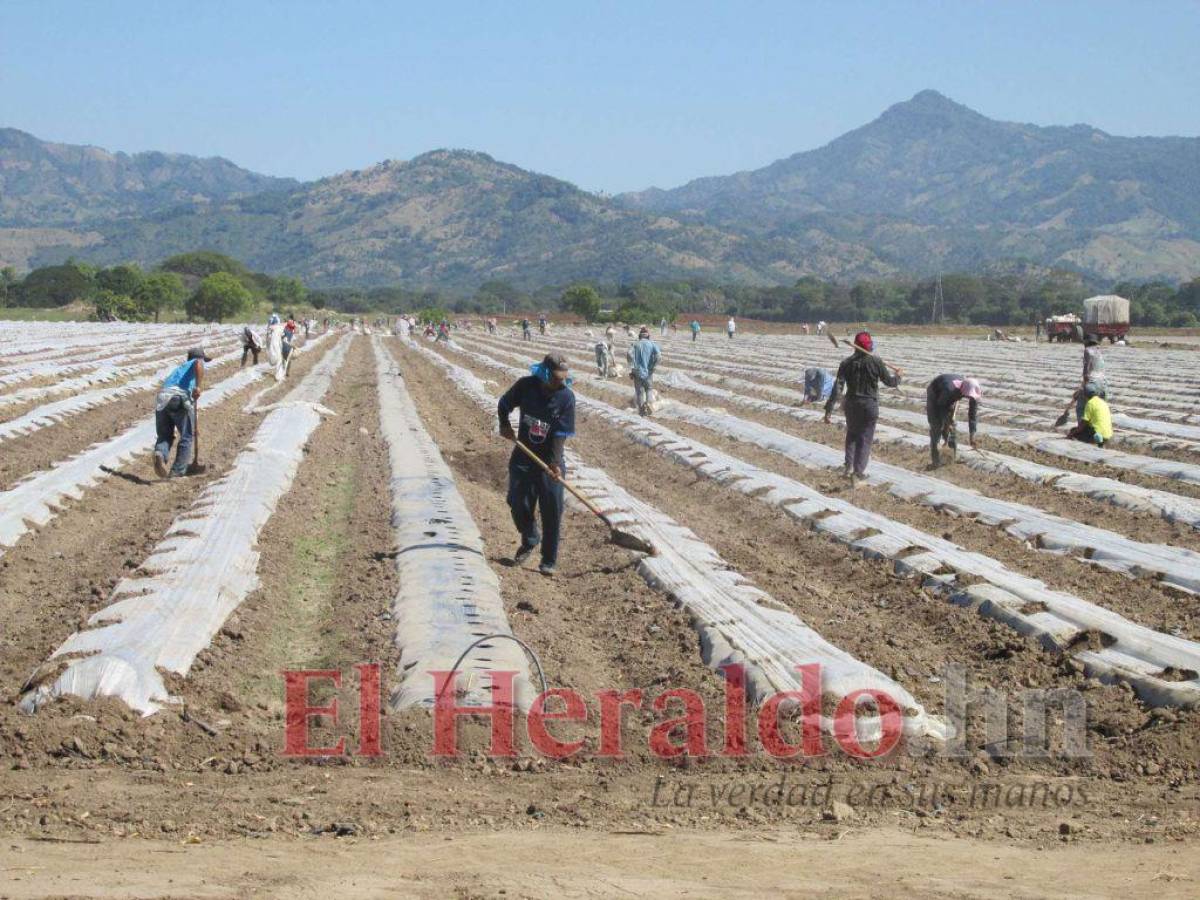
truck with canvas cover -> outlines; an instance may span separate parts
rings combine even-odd
[[[1099,295],[1084,300],[1084,309],[1083,330],[1086,338],[1092,338],[1099,341],[1107,337],[1112,344],[1118,339],[1123,339],[1129,331],[1130,315],[1130,304],[1128,299],[1115,295]]]

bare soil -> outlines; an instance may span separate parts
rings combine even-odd
[[[1200,826],[1200,712],[1145,709],[1126,688],[1085,680],[1070,663],[799,526],[780,511],[694,475],[594,417],[582,416],[575,448],[627,488],[691,528],[737,569],[830,640],[901,682],[932,712],[943,712],[947,664],[960,665],[969,687],[966,756],[898,753],[863,763],[837,753],[795,762],[713,755],[662,760],[647,751],[647,736],[662,714],[627,711],[621,761],[597,756],[595,723],[554,723],[556,736],[585,738],[584,751],[561,763],[534,756],[523,741],[516,760],[486,756],[486,721],[462,722],[458,759],[432,758],[431,716],[423,710],[383,711],[383,756],[298,759],[283,755],[282,669],[317,668],[343,672],[342,690],[313,689],[313,703],[338,698],[341,718],[317,720],[310,743],[359,742],[355,664],[379,663],[386,692],[398,664],[390,608],[396,587],[387,455],[379,431],[375,364],[368,339],[358,337],[325,402],[334,412],[314,433],[294,485],[260,536],[262,588],[247,598],[188,676],[173,682],[183,705],[143,719],[114,701],[62,700],[27,718],[13,707],[26,676],[106,598],[119,576],[138,565],[209,480],[220,476],[257,428],[258,417],[239,413],[253,386],[215,410],[206,422],[206,477],[156,484],[147,457],[102,483],[0,559],[0,829],[5,896],[304,896],[339,893],[427,896],[760,895],[806,891],[877,897],[881,886],[937,896],[1061,896],[1129,892],[1192,896],[1200,869],[1194,849]],[[485,542],[513,631],[536,650],[552,685],[582,690],[642,688],[648,697],[687,687],[705,699],[710,750],[721,750],[723,680],[702,664],[695,632],[681,612],[637,575],[635,555],[607,543],[607,529],[583,511],[568,512],[558,577],[510,565],[517,538],[504,500],[508,449],[494,434],[493,416],[461,395],[438,366],[387,338],[425,424],[448,462]],[[1074,689],[1086,699],[1089,757],[1073,760],[1007,755],[1024,719],[1019,706],[1028,689]],[[983,527],[917,511],[868,489],[861,503],[1005,556],[1023,570],[1094,591],[1096,570],[1029,551]],[[1114,606],[1185,621],[1179,601],[1123,581]],[[829,479],[748,447],[698,438],[820,486]],[[987,697],[1008,702],[998,744],[983,732]],[[297,357],[292,384],[317,360]],[[984,490],[1018,490],[1001,479]],[[467,366],[495,382],[495,371]]]

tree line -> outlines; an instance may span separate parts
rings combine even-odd
[[[103,268],[75,260],[32,270],[21,279],[11,267],[0,270],[0,307],[56,308],[79,302],[91,305],[98,320],[159,321],[161,317],[182,311],[189,319],[218,322],[230,319],[264,301],[280,307],[293,307],[305,301],[307,291],[300,279],[255,273],[236,260],[212,251],[200,251],[172,256],[149,272],[132,263]]]
[[[563,309],[591,321],[672,321],[683,312],[731,315],[774,321],[815,322],[819,320],[908,324],[942,323],[999,326],[1030,325],[1050,315],[1082,312],[1082,299],[1095,293],[1116,293],[1131,300],[1131,319],[1134,326],[1200,327],[1200,277],[1178,285],[1161,281],[1087,285],[1077,272],[1040,268],[980,274],[948,273],[936,278],[899,278],[863,280],[849,285],[805,276],[789,286],[759,286],[691,280],[551,285],[529,292],[499,278],[487,281],[471,294],[399,286],[306,288],[299,279],[253,272],[238,261],[210,250],[174,255],[149,272],[130,264],[99,268],[76,261],[35,269],[21,279],[10,269],[0,270],[0,306],[55,307],[81,300],[94,304],[98,317],[156,321],[165,311],[182,309],[191,319],[223,321],[254,305],[268,302],[285,311],[303,304],[353,315],[439,310],[481,315],[520,316]]]

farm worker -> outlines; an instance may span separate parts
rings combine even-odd
[[[277,312],[273,311],[270,315],[267,324],[269,328],[272,325],[279,324],[281,320]]]
[[[829,370],[819,367],[810,367],[805,369],[804,398],[803,403],[814,403],[827,400],[833,390],[835,378]]]
[[[541,336],[546,334],[547,321],[547,317],[544,313],[539,316],[539,329]]]
[[[496,334],[497,329],[497,325],[496,320],[493,316],[487,319],[487,329],[488,333],[492,335]]]
[[[1095,395],[1103,399],[1107,399],[1107,389],[1105,371],[1105,361],[1100,349],[1098,341],[1093,338],[1088,338],[1085,342],[1083,358],[1083,370],[1080,388],[1076,393],[1076,419],[1078,424],[1083,421],[1084,408],[1089,396]]]
[[[660,336],[666,336],[667,332],[668,323],[666,318],[662,317],[660,321]]]
[[[531,328],[531,324],[528,318],[522,318],[520,322],[522,333],[522,339],[528,341],[532,341]]]
[[[284,330],[290,339],[294,337],[297,331],[297,324],[294,319],[294,315],[290,312],[284,326]]]
[[[315,321],[311,318],[307,318],[303,319],[304,335],[306,341],[309,339],[311,330],[315,324]]]
[[[639,331],[639,339],[630,346],[627,352],[627,356],[630,366],[630,375],[633,381],[635,390],[635,405],[642,416],[650,415],[653,385],[653,374],[661,355],[659,347],[650,338],[648,326],[642,326]]]
[[[700,323],[695,319],[690,322],[690,328],[693,342],[696,342],[701,329]]]
[[[939,467],[941,463],[939,451],[943,439],[950,450],[950,462],[954,461],[957,447],[955,418],[958,402],[965,398],[969,401],[968,414],[969,442],[973,449],[976,445],[978,403],[981,398],[981,388],[977,379],[948,374],[943,374],[933,379],[927,387],[926,413],[929,427],[932,467]]]
[[[283,325],[278,322],[268,327],[267,344],[268,362],[274,369],[274,376],[277,381],[282,381],[285,374],[284,368],[285,364],[282,349],[284,329]]]
[[[818,321],[816,328],[816,334],[819,336],[824,335],[827,325],[827,323],[823,320]]]
[[[186,361],[171,372],[164,381],[157,395],[155,415],[157,441],[154,450],[154,469],[159,478],[168,477],[167,461],[176,432],[179,438],[174,464],[169,471],[170,478],[184,476],[192,459],[194,427],[194,405],[201,393],[204,373],[204,364],[211,361],[202,347],[188,350]]]
[[[253,364],[257,365],[259,361],[259,354],[262,348],[257,336],[249,324],[243,328],[242,339],[243,353],[241,359],[241,367],[245,366],[248,357],[252,354],[253,358]]]
[[[521,542],[513,558],[514,565],[521,565],[540,543],[542,548],[539,572],[552,577],[556,569],[563,509],[563,487],[559,479],[565,477],[564,443],[575,431],[575,397],[571,389],[567,362],[561,354],[549,354],[538,364],[530,367],[531,374],[518,379],[500,398],[497,409],[500,435],[510,441],[519,440],[550,468],[552,475],[542,470],[517,447],[509,459],[507,500],[515,526],[521,535]],[[515,408],[519,410],[518,432],[514,435],[509,416]],[[540,535],[535,515],[540,507],[541,527]]]
[[[436,342],[444,342],[448,343],[450,340],[450,329],[447,322],[443,321],[439,325],[436,338]]]
[[[1111,411],[1105,399],[1097,391],[1093,383],[1082,390],[1086,398],[1080,423],[1067,434],[1070,438],[1101,447],[1113,437]]]
[[[605,330],[605,337],[607,344],[612,347],[615,335],[615,327],[610,323]]]
[[[598,373],[601,378],[608,378],[614,367],[614,361],[612,344],[602,341],[595,344],[596,363],[598,368]]]
[[[735,335],[736,329],[736,324],[735,319],[731,316],[727,323],[727,332],[729,339],[733,339]]]
[[[870,456],[878,413],[878,385],[880,381],[891,387],[899,385],[899,372],[893,374],[873,352],[873,339],[867,331],[861,331],[853,338],[854,354],[842,361],[837,372],[834,388],[826,402],[824,421],[830,423],[833,410],[844,389],[846,396],[844,407],[846,419],[845,452],[843,475],[849,478],[852,488],[865,475]]]

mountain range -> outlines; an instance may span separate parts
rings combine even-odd
[[[697,278],[758,284],[789,284],[806,274],[838,280],[976,269],[1013,259],[1074,269],[1097,281],[1161,278],[1176,281],[1200,275],[1200,138],[1112,136],[1089,126],[1049,127],[994,121],[933,91],[924,91],[826,145],[747,172],[699,179],[676,188],[604,197],[473,151],[440,150],[306,183],[252,173],[223,159],[159,153],[115,154],[94,148],[48,143],[14,129],[0,129],[0,263],[23,269],[73,256],[101,263],[136,261],[148,266],[173,253],[204,248],[227,253],[262,271],[299,276],[314,284],[438,286],[466,291],[489,279],[505,279],[522,288],[587,279],[604,281]]]

